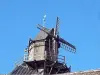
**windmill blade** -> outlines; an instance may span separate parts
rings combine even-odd
[[[60,47],[70,52],[75,53],[76,51],[76,49],[74,49],[69,46],[65,44],[60,42]]]
[[[57,16],[56,27],[55,31],[56,35],[59,35],[59,18]]]
[[[75,46],[73,45],[61,38],[59,38],[59,41],[67,45],[76,50]]]
[[[46,31],[47,32],[49,32],[51,30],[47,28],[39,24],[38,23],[37,28],[39,28],[41,30],[42,29]]]

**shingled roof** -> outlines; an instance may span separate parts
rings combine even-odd
[[[44,39],[49,35],[43,31],[40,31],[37,36],[36,36],[34,40],[39,40]]]

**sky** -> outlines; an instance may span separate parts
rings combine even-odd
[[[71,64],[72,72],[74,72],[88,70],[99,69],[100,67],[100,0],[0,0],[0,74],[5,74],[11,72],[15,67],[15,63],[22,58],[23,58],[25,48],[27,47],[29,38],[30,38],[34,39],[38,33],[39,31],[36,26],[38,24],[43,24],[43,16],[46,15],[46,22],[45,27],[50,28],[55,27],[56,21],[56,20],[57,15],[60,19],[60,25],[59,30],[60,36],[69,42],[76,46],[76,51],[78,51],[74,54],[67,51],[63,49],[60,49],[59,52],[61,55],[65,55],[66,57],[66,62],[69,67]]]

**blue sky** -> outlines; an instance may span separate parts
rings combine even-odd
[[[59,16],[60,20],[60,36],[64,37],[63,38],[76,46],[77,50],[76,54],[73,54],[69,52],[62,49],[60,49],[60,54],[65,55],[66,57],[66,62],[68,65],[69,67],[70,65],[72,66],[72,70],[73,72],[78,71],[80,71],[92,69],[96,69],[100,68],[100,0],[0,0],[0,74],[3,74],[11,72],[14,67],[14,63],[24,56],[24,50],[28,44],[29,37],[34,39],[34,38],[39,31],[36,27],[37,23],[42,24],[42,20],[44,15],[46,14],[47,16],[46,20],[46,24],[45,26],[49,28],[54,27],[55,27],[56,17]]]

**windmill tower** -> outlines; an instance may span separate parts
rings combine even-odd
[[[40,33],[38,34],[34,40],[33,39],[29,39],[29,43],[27,49],[24,51],[28,54],[24,56],[24,61],[20,67],[19,65],[16,69],[16,70],[13,71],[12,74],[39,74],[46,75],[63,73],[70,72],[70,66],[69,69],[65,63],[65,56],[60,55],[60,59],[59,56],[59,48],[62,47],[63,47],[68,50],[67,48],[71,48],[70,49],[69,51],[75,53],[76,51],[76,50],[75,46],[74,46],[68,42],[64,40],[64,39],[59,36],[59,19],[57,16],[56,26],[55,28],[49,29],[39,24],[37,26],[38,29],[40,29]],[[59,61],[60,60],[62,61]]]

